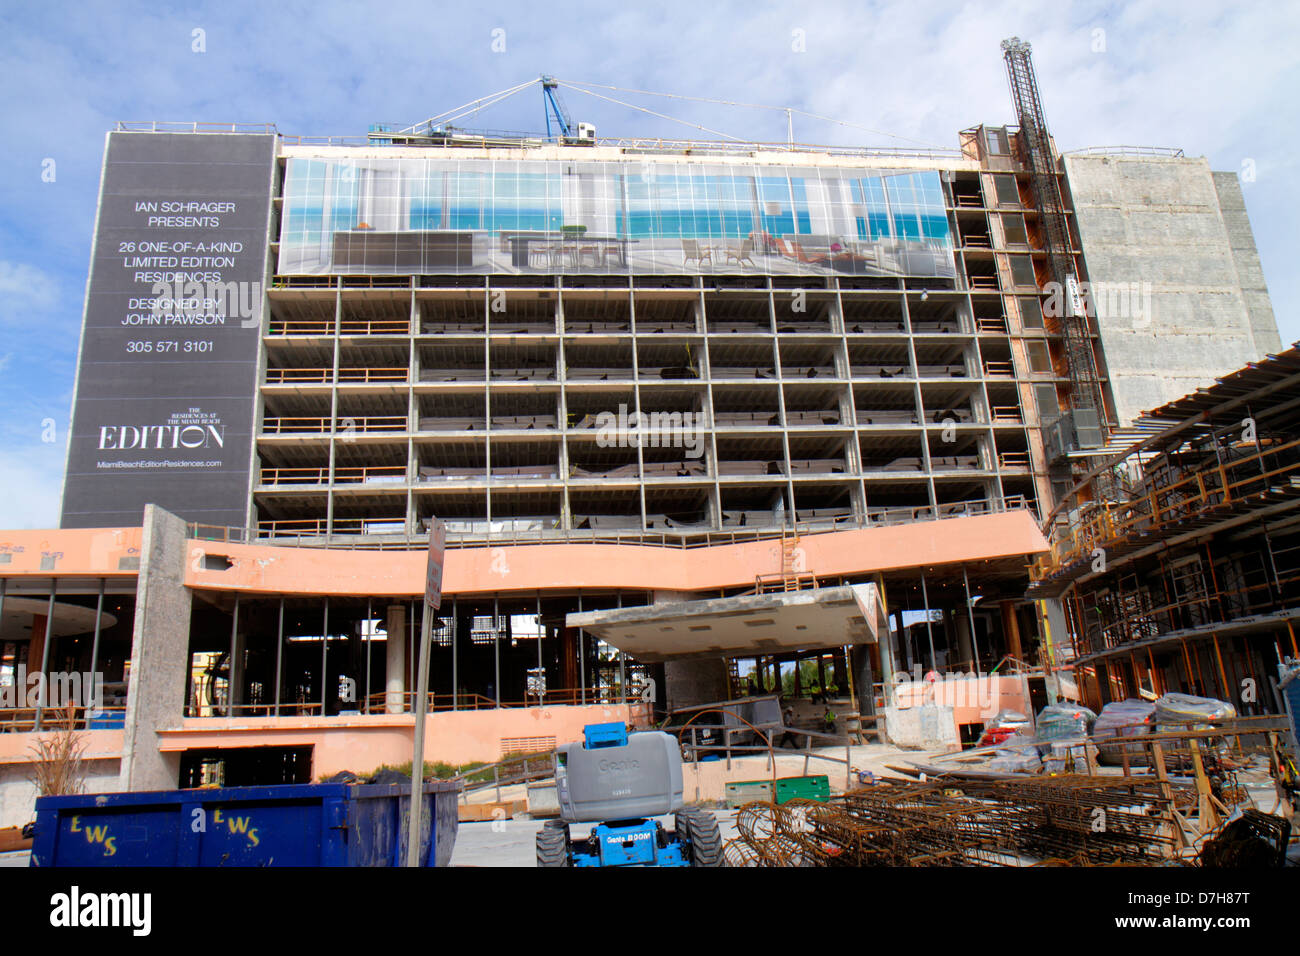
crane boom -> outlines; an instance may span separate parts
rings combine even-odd
[[[552,127],[552,115],[558,129],[558,135],[562,141],[571,137],[574,133],[569,115],[557,93],[558,83],[553,76],[542,75],[541,82],[544,100],[544,109],[547,127],[547,139],[553,138]]]

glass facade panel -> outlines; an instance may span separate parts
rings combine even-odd
[[[287,167],[278,271],[282,274],[564,273],[736,273],[955,276],[952,246],[939,172],[605,161],[561,162],[393,158],[330,160],[291,157]]]

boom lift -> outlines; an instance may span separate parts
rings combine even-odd
[[[548,867],[699,866],[722,866],[722,843],[716,818],[709,810],[683,809],[682,755],[676,738],[665,732],[629,733],[621,722],[586,725],[583,743],[563,745],[557,753],[556,784],[562,819],[547,822],[536,836],[536,865]],[[587,837],[574,840],[570,833],[570,823],[595,822]],[[654,817],[674,813],[674,829],[668,832]]]

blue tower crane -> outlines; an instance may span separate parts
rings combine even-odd
[[[542,75],[541,82],[544,100],[544,108],[547,130],[547,139],[555,138],[552,132],[552,115],[558,128],[558,133],[560,141],[572,135],[572,125],[569,115],[557,93],[558,83],[552,76]]]
[[[547,133],[547,139],[563,145],[595,145],[595,128],[591,124],[583,123],[574,124],[557,91],[559,83],[553,76],[544,75],[540,78],[543,94]],[[551,125],[554,119],[555,131]]]

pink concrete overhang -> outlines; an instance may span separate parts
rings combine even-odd
[[[142,536],[142,527],[133,528],[0,530],[0,576],[11,580],[27,578],[133,578],[138,574]]]
[[[752,541],[687,548],[629,544],[562,543],[449,548],[445,558],[443,593],[460,594],[615,589],[703,592],[754,585],[756,576],[780,574],[783,562],[779,537]],[[1046,551],[1048,547],[1029,510],[1013,511],[807,535],[797,538],[797,568],[822,578],[869,575],[876,572],[947,565],[993,563],[1022,565],[1029,557]],[[240,544],[192,540],[188,547],[184,583],[194,589],[248,593],[285,594],[416,596],[424,593],[426,558],[422,551],[375,551]]]
[[[622,609],[568,613],[565,624],[578,627],[642,661],[651,662],[695,657],[785,653],[792,651],[875,642],[882,623],[882,610],[874,584],[859,585],[668,603]]]

